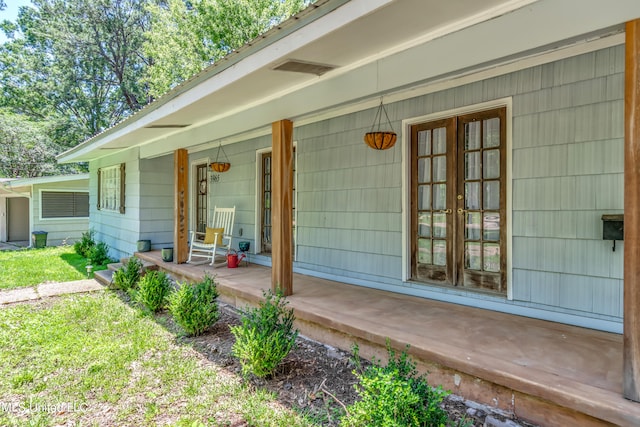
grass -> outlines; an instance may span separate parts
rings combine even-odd
[[[9,289],[37,285],[46,281],[53,281],[60,282],[78,280],[86,278],[86,259],[75,253],[72,246],[60,246],[58,247],[48,247],[40,249],[26,249],[14,251],[0,251],[0,289]],[[106,267],[98,266],[92,270],[97,271]]]
[[[187,346],[176,345],[174,337],[150,316],[145,316],[125,304],[115,293],[105,292],[89,295],[64,297],[36,304],[15,305],[0,310],[0,403],[0,425],[172,425],[183,426],[218,425],[237,425],[284,426],[303,426],[312,425],[306,419],[277,403],[275,397],[264,391],[250,389],[235,375],[206,362],[204,356]]]

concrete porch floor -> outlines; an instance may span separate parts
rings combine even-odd
[[[640,426],[640,404],[622,398],[622,335],[609,333],[425,299],[335,282],[294,273],[293,295],[287,298],[294,309],[300,334],[348,351],[357,342],[364,357],[385,359],[385,343],[388,337],[394,349],[402,350],[409,344],[408,352],[422,371],[427,371],[430,385],[442,384],[445,388],[465,398],[510,412],[522,419],[544,426],[586,426],[607,425]],[[256,305],[271,282],[271,272],[269,268],[253,264],[234,269],[162,262],[160,250],[136,254],[139,258],[154,263],[180,280],[200,281],[206,272],[216,277],[221,300],[236,306]]]

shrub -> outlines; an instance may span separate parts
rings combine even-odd
[[[152,312],[157,312],[164,307],[165,300],[171,288],[171,282],[169,278],[164,272],[158,271],[148,271],[140,280],[138,284],[138,289],[133,294],[133,299],[138,303],[147,309]]]
[[[113,277],[113,283],[116,287],[126,291],[136,286],[140,280],[142,269],[142,263],[137,257],[131,257],[124,265],[114,272]]]
[[[293,329],[294,316],[293,309],[286,309],[287,302],[280,292],[275,295],[270,291],[263,293],[265,300],[256,308],[248,308],[241,314],[241,326],[229,326],[236,339],[232,349],[233,354],[239,359],[242,366],[243,376],[251,373],[260,378],[272,375],[279,364],[288,354],[294,346],[299,331]]]
[[[449,394],[440,387],[434,388],[430,387],[424,375],[418,377],[415,363],[410,360],[404,350],[398,358],[387,340],[387,348],[389,359],[387,366],[382,366],[379,361],[375,361],[362,372],[354,371],[359,383],[354,386],[359,395],[360,399],[348,407],[348,414],[341,419],[341,426],[446,426],[451,424],[447,413],[441,406],[444,398]],[[354,347],[356,366],[360,366],[358,356],[358,348]]]
[[[75,252],[85,258],[89,258],[89,252],[95,245],[94,234],[95,234],[94,230],[88,230],[87,232],[83,232],[81,240],[74,242],[74,248]]]
[[[217,300],[218,295],[215,280],[207,274],[202,282],[191,285],[185,283],[181,285],[179,289],[170,294],[167,299],[167,303],[168,308],[178,325],[184,330],[187,335],[194,336],[201,334],[218,320],[219,314]]]
[[[94,265],[103,265],[111,260],[109,259],[108,252],[109,248],[107,244],[103,242],[98,242],[90,249],[87,257],[85,258],[91,259]]]

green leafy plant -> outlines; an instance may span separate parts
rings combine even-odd
[[[164,272],[158,271],[148,271],[140,280],[136,291],[132,292],[134,300],[151,312],[157,312],[165,306],[165,300],[171,289],[171,282],[169,278]]]
[[[424,375],[418,376],[415,363],[410,359],[405,350],[398,357],[387,340],[387,348],[389,359],[387,366],[382,366],[379,361],[375,361],[363,371],[356,369],[354,373],[360,382],[354,386],[361,398],[347,408],[347,415],[341,419],[341,426],[378,426],[382,427],[423,426],[443,426],[452,425],[447,413],[441,406],[444,399],[449,393],[443,390],[441,386],[434,388],[430,387]],[[354,358],[357,368],[361,367],[357,346],[354,346]]]
[[[194,336],[201,334],[218,320],[219,314],[217,301],[218,293],[214,279],[206,274],[203,281],[195,284],[183,284],[175,291],[170,294],[167,298],[167,304],[168,308],[178,325],[185,331],[187,335]]]
[[[103,242],[97,242],[89,251],[87,258],[91,259],[94,265],[102,265],[110,261],[108,254],[109,248],[107,244]]]
[[[116,287],[126,291],[136,286],[140,279],[143,265],[141,260],[136,257],[131,257],[124,265],[114,272],[113,277],[113,283]]]
[[[271,291],[262,293],[265,299],[257,308],[248,308],[241,314],[241,325],[229,327],[236,340],[232,348],[232,353],[241,361],[243,376],[251,373],[260,378],[272,375],[277,367],[293,348],[299,331],[293,328],[294,317],[293,309],[286,309],[287,301],[280,292],[274,295]]]
[[[74,249],[76,253],[86,258],[90,258],[89,254],[90,250],[96,245],[94,238],[95,232],[91,229],[86,232],[82,232],[82,238],[74,243]]]

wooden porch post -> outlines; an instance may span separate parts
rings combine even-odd
[[[188,257],[188,153],[186,149],[177,149],[174,153],[174,261],[179,264],[185,263]]]
[[[292,140],[293,126],[292,122],[287,119],[272,123],[272,175],[271,179],[272,193],[271,207],[272,229],[272,289],[275,293],[279,288],[286,297],[293,293],[292,248],[292,236],[293,180],[293,144]]]
[[[625,398],[635,401],[640,401],[640,19],[626,23],[625,64],[625,98],[624,181],[624,334],[623,391]]]

